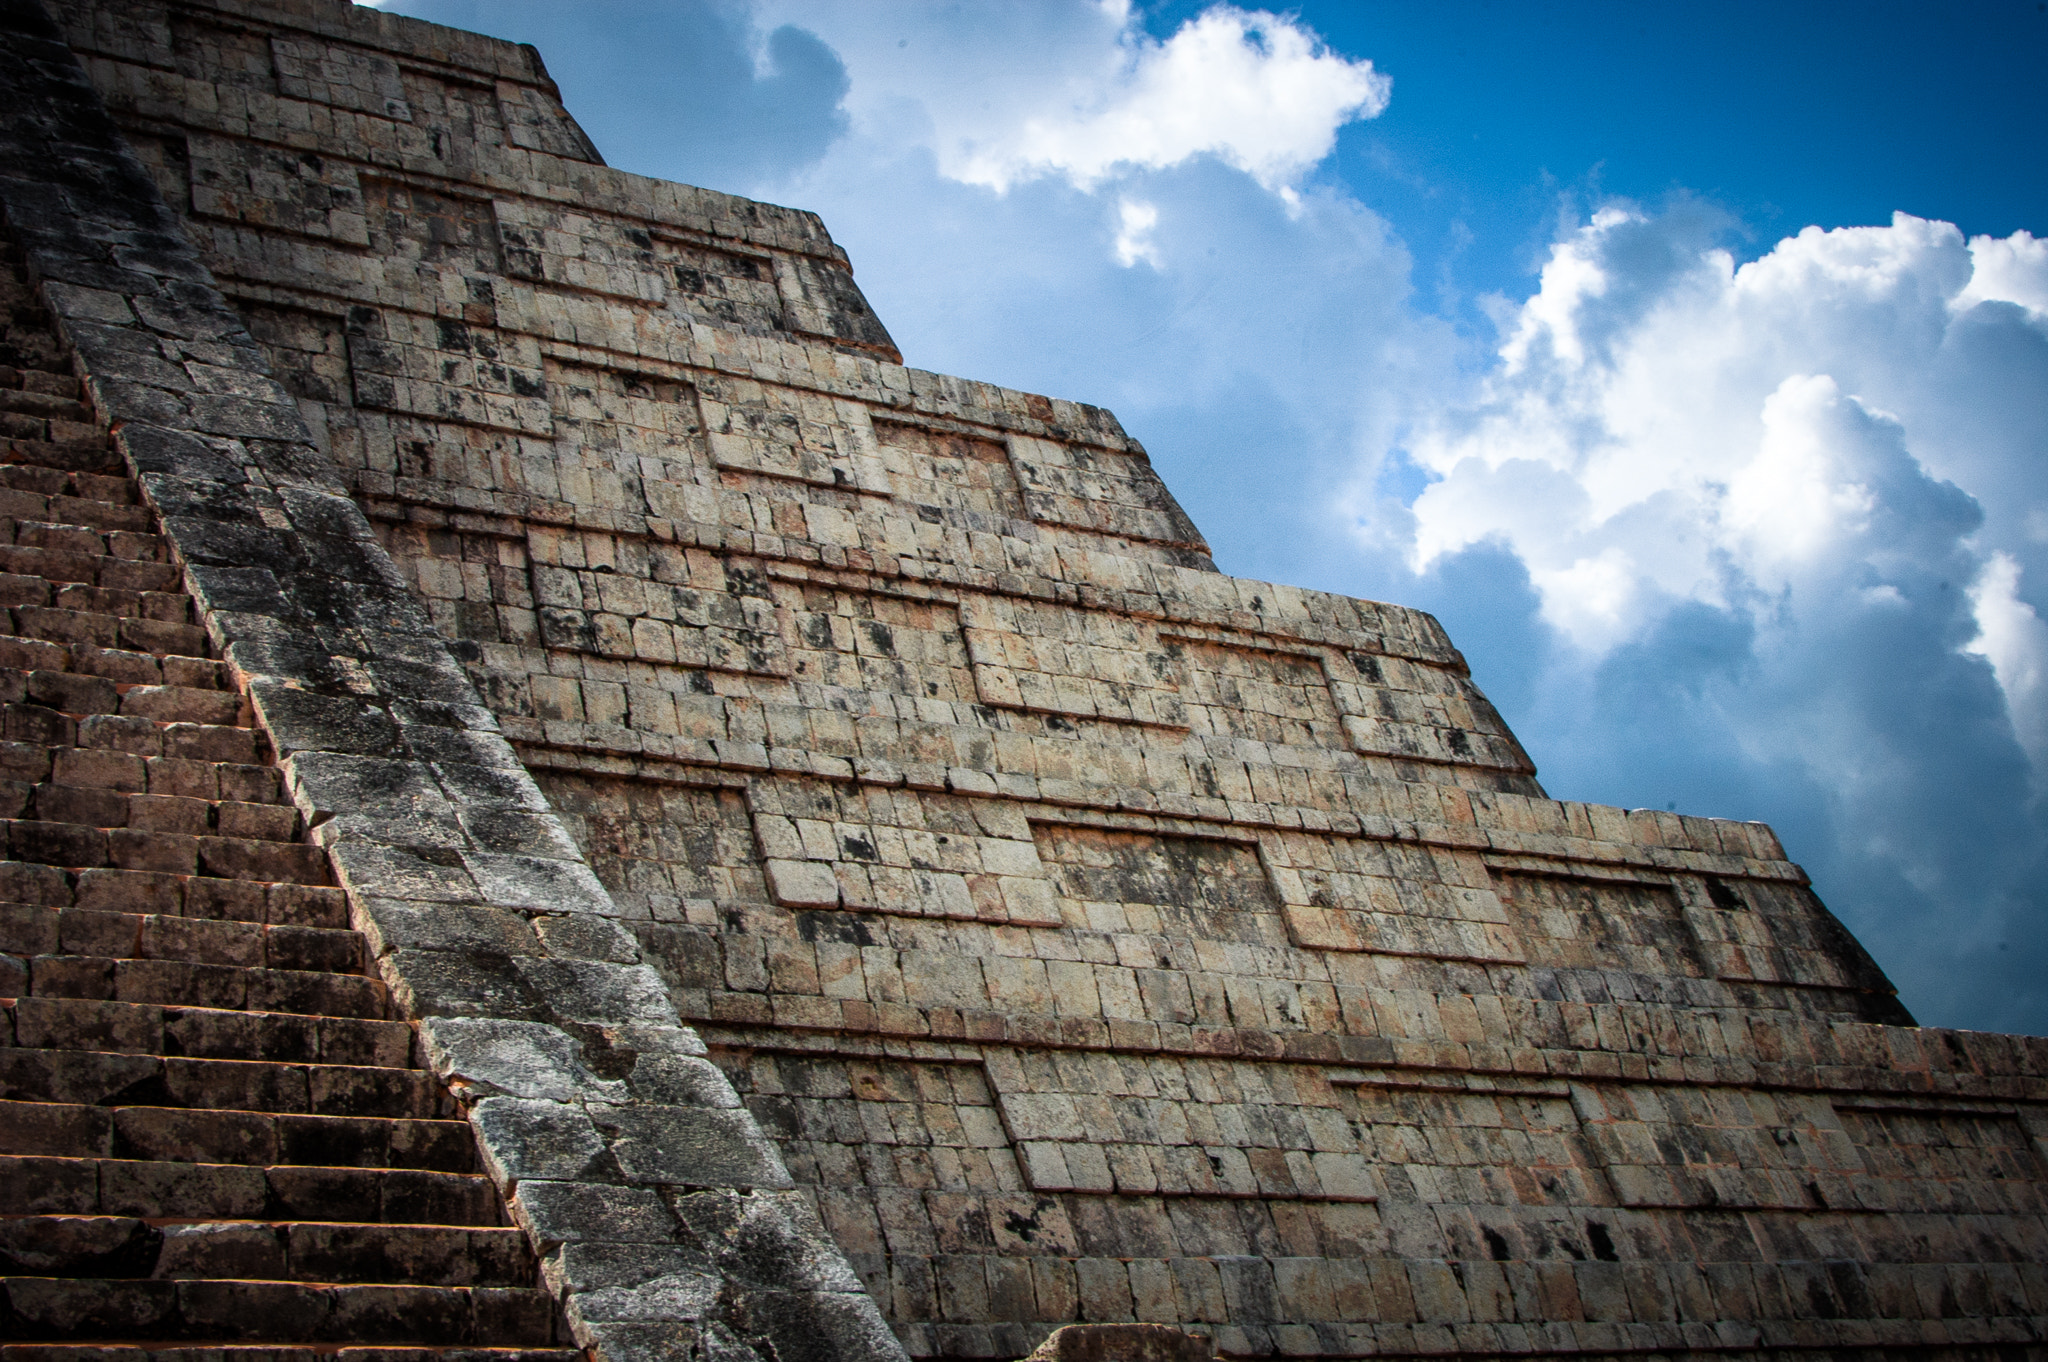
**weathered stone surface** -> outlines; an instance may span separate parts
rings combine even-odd
[[[815,217],[604,168],[526,49],[325,0],[70,0],[61,23],[92,84],[46,30],[33,71],[18,62],[0,203],[191,589],[214,652],[231,665],[433,1066],[453,1083],[581,1344],[610,1358],[1023,1357],[1061,1323],[1173,1322],[1230,1355],[1843,1353],[2048,1344],[2044,1043],[1918,1029],[1765,827],[1552,800],[1436,622],[1415,610],[1222,576],[1136,443],[1102,410],[904,368]],[[56,903],[55,847],[122,875],[184,846],[135,840],[129,823],[58,836],[20,817],[13,903]],[[148,764],[202,735],[24,706],[21,719]],[[54,1204],[98,1182],[39,1172]],[[79,991],[140,987],[76,964]]]
[[[644,1103],[609,1109],[593,1109],[592,1116],[611,1135],[611,1152],[627,1182],[643,1184],[784,1188],[793,1184],[744,1108],[714,1109]]]
[[[581,1182],[530,1180],[519,1184],[513,1212],[543,1253],[564,1242],[667,1243],[675,1239],[675,1220],[658,1195],[644,1188]]]
[[[556,1027],[538,1023],[500,1019],[434,1018],[421,1024],[420,1032],[435,1070],[452,1082],[474,1084],[516,1097],[556,1102],[587,1100],[618,1102],[626,1094],[621,1082],[600,1078],[583,1065],[580,1044]]]
[[[529,1178],[572,1182],[590,1178],[607,1147],[588,1116],[579,1106],[564,1102],[546,1102],[498,1096],[477,1103],[470,1117],[482,1135],[482,1144],[500,1181],[515,1182]]]
[[[1156,1324],[1129,1323],[1106,1325],[1070,1325],[1056,1330],[1030,1354],[1026,1362],[1208,1362],[1214,1355],[1213,1346],[1208,1339]]]

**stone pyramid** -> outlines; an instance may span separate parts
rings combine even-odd
[[[6,1362],[454,1362],[1022,1358],[1061,1325],[1176,1324],[1227,1356],[2048,1356],[2048,1041],[1918,1028],[1767,827],[1554,800],[1434,619],[1410,609],[1222,575],[1139,445],[1105,410],[908,368],[816,216],[606,168],[530,48],[325,0],[0,0],[6,334],[0,337],[0,802],[6,803],[0,1071],[0,1349]],[[1151,1356],[1160,1335],[1095,1331],[1046,1355]]]

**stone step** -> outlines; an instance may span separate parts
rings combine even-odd
[[[411,1068],[414,1035],[405,1022],[255,1011],[170,1007],[109,1001],[24,996],[1,1010],[11,1015],[14,1044],[20,1048],[68,1049],[282,1063],[317,1063],[355,1067]]]
[[[122,589],[176,591],[182,581],[182,572],[175,564],[150,558],[118,557],[104,552],[42,547],[0,542],[0,571],[62,583],[89,583]]]
[[[118,530],[150,535],[156,532],[154,517],[147,507],[130,502],[114,502],[76,496],[64,492],[50,493],[0,484],[0,518],[17,522],[45,522],[84,527],[102,534]]]
[[[0,366],[0,386],[75,398],[80,397],[83,391],[82,383],[67,369],[46,369]]]
[[[358,974],[365,964],[360,934],[348,929],[277,926],[174,915],[128,913],[76,908],[23,908],[14,914],[0,914],[0,950],[16,954],[126,959],[172,960],[260,969]],[[270,806],[245,806],[275,812]],[[135,801],[162,797],[134,796]]]
[[[68,608],[63,599],[68,587],[58,592],[58,604],[50,606],[22,606],[4,611],[5,633],[74,647],[85,645],[167,654],[193,655],[204,652],[208,643],[204,630],[185,622],[150,618],[139,613],[109,613],[95,601],[75,602],[91,608]],[[89,592],[106,590],[98,587],[80,588]]]
[[[79,748],[95,752],[124,752],[146,758],[168,756],[194,761],[252,766],[262,765],[263,748],[258,735],[246,727],[187,723],[162,723],[132,715],[89,715],[76,721]],[[71,780],[65,783],[90,784],[98,782]],[[268,788],[277,789],[274,779]]]
[[[168,1107],[93,1106],[40,1102],[0,1102],[0,1153],[23,1156],[129,1159],[216,1164],[391,1168],[465,1174],[476,1172],[474,1140],[465,1121],[300,1115],[230,1110],[195,1111]]]
[[[243,728],[243,698],[233,690],[176,685],[122,683],[111,678],[66,671],[0,668],[0,701],[37,704],[77,717],[89,715],[119,715],[144,718],[160,723],[177,722]],[[117,650],[94,649],[95,654],[106,656]]]
[[[454,1115],[451,1100],[429,1072],[383,1067],[224,1060],[114,1052],[13,1047],[0,1050],[0,1100],[103,1106],[153,1106],[209,1110],[223,1109],[343,1116],[444,1119]]]
[[[119,687],[168,686],[212,692],[233,691],[224,664],[206,658],[158,654],[90,645],[71,648],[41,640],[23,640],[10,636],[0,642],[0,654],[9,660],[0,664],[10,676],[19,674],[24,691],[36,684],[29,678],[54,676],[78,678],[61,683],[44,680],[41,685],[71,684],[102,679]],[[21,590],[28,591],[43,580],[0,573],[0,604],[7,603],[18,584],[27,583]],[[26,666],[9,665],[16,657]]]
[[[17,393],[33,393],[43,397],[61,398],[73,402],[82,402],[85,398],[85,387],[69,369],[25,369],[9,364],[0,364],[0,389]]]
[[[426,1170],[288,1165],[195,1164],[190,1162],[0,1155],[0,1216],[132,1216],[152,1220],[277,1220],[499,1227],[506,1223],[495,1187],[483,1176]]]
[[[170,756],[197,761],[262,766],[264,750],[258,735],[250,727],[182,722],[163,723],[139,716],[119,715],[89,715],[77,720],[78,746],[88,750],[125,752],[144,757]]]
[[[49,434],[25,435],[0,432],[0,462],[46,468],[59,471],[117,476],[125,471],[121,459],[104,432],[94,429],[88,433],[54,438]],[[0,339],[0,357],[8,353],[5,341]]]
[[[154,912],[196,918],[333,928],[348,923],[347,902],[341,891],[330,886],[166,874],[105,868],[87,869],[73,875],[51,866],[0,860],[0,917],[14,910],[74,906],[104,911]],[[169,758],[149,762],[151,781],[163,784],[164,767],[182,765]],[[0,763],[8,759],[7,745],[0,742]],[[204,764],[193,763],[201,776],[208,772]]]
[[[489,1348],[478,1346],[375,1346],[353,1347],[227,1344],[194,1348],[171,1343],[146,1345],[130,1341],[118,1344],[0,1343],[0,1362],[588,1362],[588,1355],[572,1346],[557,1348]],[[557,1334],[566,1340],[570,1336],[566,1326],[557,1326]]]
[[[181,591],[148,592],[77,583],[56,586],[48,606],[78,614],[101,615],[119,619],[146,619],[175,624],[191,624],[191,599]],[[32,602],[18,607],[24,609],[41,608],[41,602]]]
[[[41,519],[10,519],[2,523],[9,527],[7,541],[19,546],[98,555],[141,561],[168,561],[168,555],[164,540],[148,526],[140,530],[115,529],[103,530],[88,525]]]
[[[101,867],[189,876],[310,884],[324,883],[329,876],[325,849],[298,842],[232,836],[158,832],[129,827],[108,828],[42,819],[0,820],[0,846],[5,846],[8,859],[76,870]],[[49,722],[46,717],[22,712],[33,707],[0,706],[0,720],[10,732],[28,731],[32,722]],[[180,746],[219,750],[214,734],[185,734],[175,736],[198,740]],[[166,734],[162,746],[172,747],[172,735]]]
[[[0,487],[52,496],[74,496],[84,500],[129,505],[141,504],[138,491],[133,482],[125,473],[108,475],[49,468],[28,464],[0,464]]]
[[[10,387],[0,387],[0,413],[6,413],[62,420],[81,424],[93,422],[93,412],[74,395],[69,396]]]
[[[7,1331],[15,1340],[124,1341],[139,1338],[196,1343],[239,1341],[318,1343],[344,1337],[355,1344],[438,1345],[512,1345],[552,1339],[553,1304],[545,1292],[530,1288],[333,1285],[238,1281],[157,1281],[0,1277],[0,1307]]]
[[[280,772],[274,767],[185,755],[190,748],[203,746],[211,750],[231,746],[244,753],[255,746],[252,738],[203,731],[214,726],[161,726],[153,732],[139,723],[93,724],[88,727],[95,739],[123,742],[127,747],[66,748],[54,751],[39,745],[0,743],[0,776],[27,785],[52,784],[74,788],[244,804],[277,805],[285,803]],[[157,751],[146,754],[127,749],[150,746],[152,736]],[[161,753],[167,742],[175,752],[167,757]]]
[[[8,416],[0,419],[0,458],[9,463],[26,463],[69,473],[102,473],[115,476],[125,471],[114,445],[97,423],[62,420],[42,420],[33,416]]]
[[[123,683],[110,677],[63,670],[0,668],[0,702],[34,704],[76,717],[91,715],[122,715],[145,718],[160,723],[180,722],[237,727],[243,717],[241,696],[233,690],[176,685]],[[87,646],[95,657],[136,656],[131,652]]]
[[[0,1220],[0,1275],[70,1278],[220,1279],[341,1283],[432,1283],[438,1286],[534,1287],[538,1269],[521,1231],[516,1228],[314,1222],[149,1222],[133,1217],[77,1217],[37,1216]]]
[[[105,439],[103,433],[87,411],[80,408],[78,418],[55,415],[34,415],[0,409],[0,435],[12,440],[62,442],[80,441],[95,438]]]
[[[0,812],[7,820],[60,822],[106,830],[123,829],[186,836],[297,843],[298,814],[292,806],[280,803],[216,800],[180,795],[132,793],[93,785],[73,785],[51,781],[38,782],[0,781]]]
[[[173,960],[144,960],[46,954],[29,959],[27,996],[88,999],[232,1011],[275,1012],[382,1020],[389,1016],[387,991],[380,980],[322,970],[274,970]]]

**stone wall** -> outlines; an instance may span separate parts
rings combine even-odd
[[[529,49],[325,0],[73,0],[61,13],[70,45],[431,621],[651,964],[913,1356],[1020,1357],[1058,1324],[1138,1319],[1202,1328],[1227,1355],[1948,1347],[2043,1342],[2048,1044],[1918,1028],[1766,827],[1552,800],[1434,619],[1406,608],[1223,576],[1137,444],[1106,411],[906,368],[816,217],[603,167]]]

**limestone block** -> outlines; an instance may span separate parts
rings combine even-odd
[[[471,951],[491,955],[540,954],[542,947],[525,915],[495,907],[363,897],[351,905],[354,923],[365,934],[373,954],[380,956],[402,948],[448,951]]]
[[[676,1220],[658,1196],[644,1188],[621,1187],[597,1183],[532,1179],[519,1184],[512,1205],[514,1217],[544,1252],[564,1243],[597,1242],[632,1244],[662,1244],[675,1240]]]
[[[647,964],[624,965],[592,960],[551,959],[525,955],[514,960],[516,970],[546,1002],[551,1012],[564,1020],[600,1024],[652,1024],[673,1023],[673,1006],[658,974]]]
[[[537,917],[531,925],[550,955],[631,965],[641,963],[640,950],[634,938],[616,920],[580,913],[564,913]]]
[[[567,1305],[579,1342],[595,1347],[614,1336],[607,1331],[588,1327],[602,1322],[697,1321],[712,1313],[721,1293],[722,1279],[710,1273],[688,1270],[639,1280],[629,1286],[600,1288],[576,1292]]]
[[[460,858],[479,896],[502,907],[578,911],[613,917],[618,911],[586,862],[576,859],[467,851]]]
[[[836,906],[839,901],[839,886],[829,864],[822,862],[772,859],[764,863],[770,886],[777,901],[795,907]]]
[[[1119,1324],[1070,1325],[1055,1330],[1029,1356],[1026,1362],[1207,1362],[1214,1354],[1214,1344],[1207,1338],[1161,1325],[1131,1323]]]
[[[677,1216],[712,1253],[719,1267],[734,1279],[773,1290],[859,1294],[862,1286],[839,1255],[831,1250],[815,1213],[799,1193],[762,1191],[746,1193],[710,1189],[675,1198]]]
[[[476,1085],[515,1097],[554,1102],[585,1100],[616,1103],[626,1098],[624,1083],[599,1077],[583,1064],[580,1045],[557,1027],[537,1023],[494,1019],[436,1018],[422,1022],[420,1029],[432,1067],[447,1081]]]

